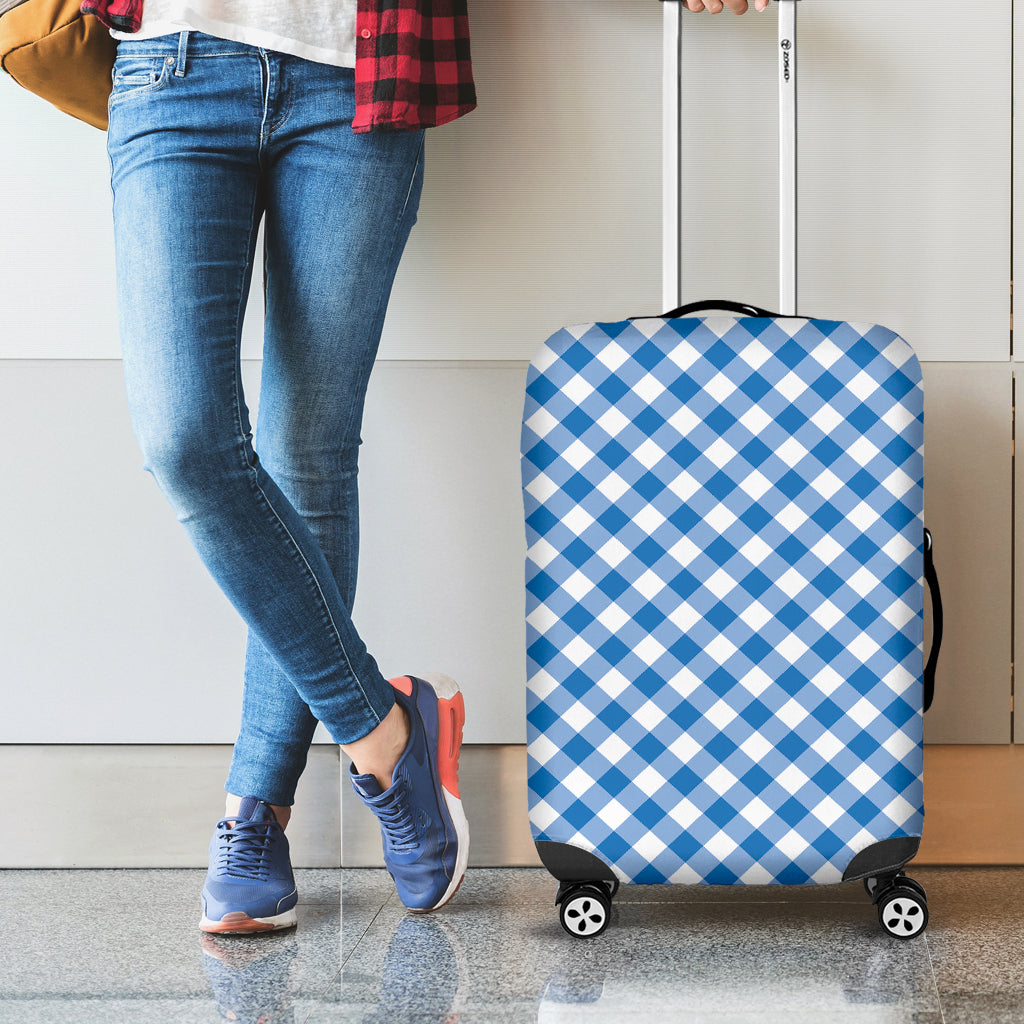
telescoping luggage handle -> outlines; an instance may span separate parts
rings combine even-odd
[[[797,304],[797,0],[775,0],[779,5],[778,30],[779,141],[779,264],[780,308],[784,316],[795,316]],[[681,0],[664,0],[663,61],[663,308],[673,308],[681,304],[680,150],[681,142],[680,120],[681,102],[680,64],[681,60],[681,15],[685,8]]]

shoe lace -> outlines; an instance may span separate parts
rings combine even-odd
[[[271,827],[267,822],[239,821],[233,823],[229,818],[218,821],[218,837],[220,841],[218,861],[218,869],[222,872],[239,878],[266,881],[268,877],[267,861],[272,840]]]
[[[395,786],[393,793],[386,802],[377,805],[376,810],[384,834],[393,851],[400,853],[411,852],[419,848],[419,836],[411,805],[408,800],[405,785]]]

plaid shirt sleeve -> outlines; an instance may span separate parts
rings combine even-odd
[[[130,32],[138,32],[141,24],[143,0],[85,0],[80,7],[82,13],[95,15],[105,26],[121,31]]]
[[[469,23],[466,0],[358,0],[355,81],[356,111],[352,127],[355,133],[392,130],[408,131],[445,124],[471,111],[477,104],[470,57]]]

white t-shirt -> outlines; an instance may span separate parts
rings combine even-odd
[[[128,33],[111,30],[111,36],[120,39],[146,39],[187,30],[199,31],[211,35],[301,57],[322,63],[351,68],[355,67],[355,28],[357,0],[145,0],[140,32]]]

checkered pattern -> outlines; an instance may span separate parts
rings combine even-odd
[[[819,320],[716,317],[589,325],[562,330],[550,339],[530,368],[522,441],[527,537],[529,814],[535,839],[571,844],[601,856],[624,882],[764,883],[838,882],[854,855],[884,838],[922,834],[923,397],[919,364],[906,342],[885,328]]]
[[[356,112],[352,131],[411,130],[444,124],[472,110],[477,105],[471,65],[469,27],[466,0],[359,0],[356,29],[356,60],[355,79]]]

